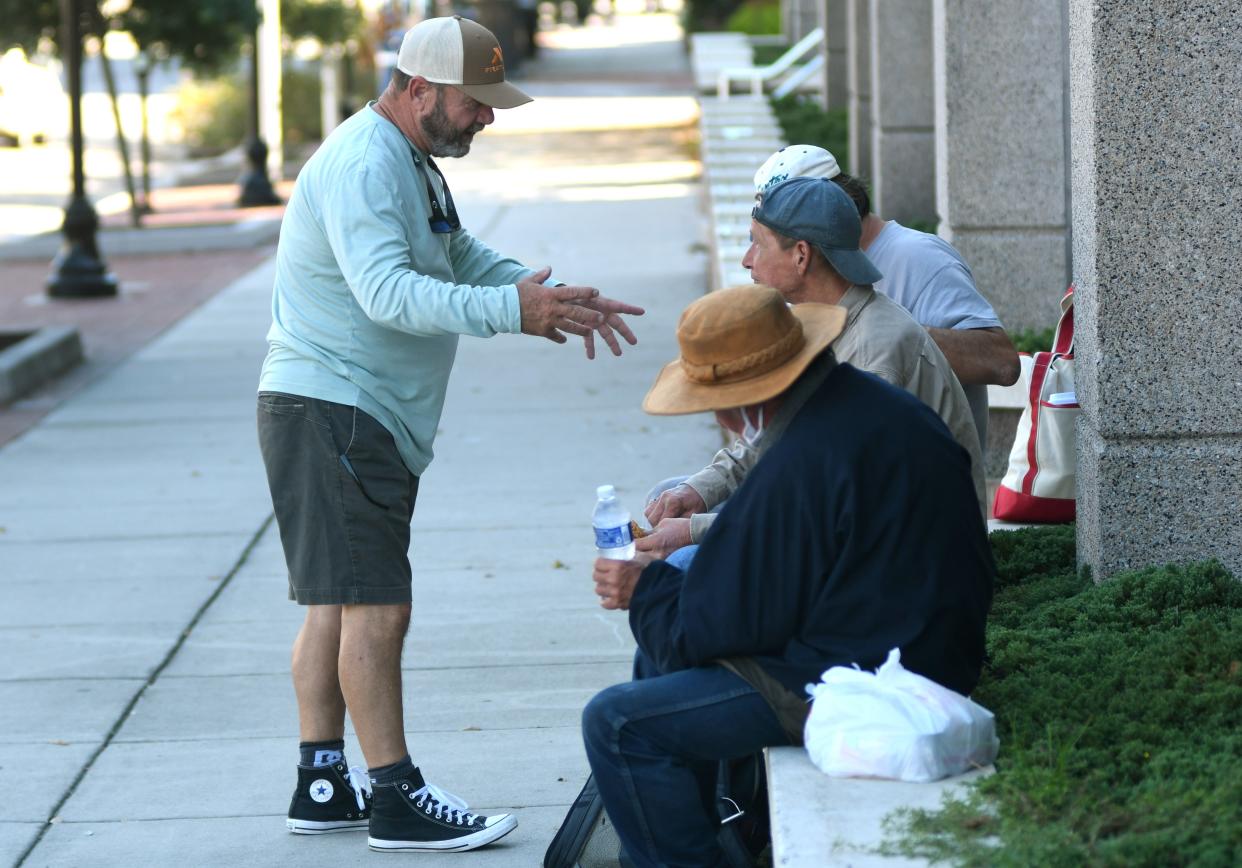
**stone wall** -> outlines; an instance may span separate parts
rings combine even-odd
[[[1097,577],[1149,564],[1216,557],[1242,578],[1242,291],[1242,37],[1242,6],[1233,0],[1160,0],[1142,5],[1122,0],[1074,0],[1070,15],[1071,129],[1074,259],[1077,286],[1076,387],[1083,410],[1079,423],[1078,548],[1080,561],[1093,567]]]
[[[936,223],[932,17],[931,5],[925,0],[870,0],[870,105],[871,113],[870,160],[874,212],[907,225],[915,221]]]
[[[821,0],[825,14],[826,45],[827,59],[825,70],[827,78],[825,82],[826,108],[833,109],[847,108],[849,96],[848,35],[848,20],[847,5],[853,0]]]
[[[823,6],[824,0],[782,0],[782,26],[791,45],[796,42],[817,27],[822,26]]]
[[[871,9],[870,0],[847,0],[847,22],[848,48],[847,52],[848,84],[849,153],[842,166],[848,173],[869,181],[872,175],[871,122]]]
[[[977,285],[1009,329],[1051,327],[1058,314],[1058,301],[1069,281],[1068,264],[1064,110],[1063,29],[1061,3],[1026,0],[934,0],[937,205],[941,235],[956,246],[971,267]]]

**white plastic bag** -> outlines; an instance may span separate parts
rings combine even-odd
[[[805,746],[814,764],[830,776],[882,778],[916,782],[934,781],[993,763],[999,747],[992,713],[963,696],[901,666],[899,649],[893,649],[875,674],[848,667],[834,667],[824,672],[820,683],[806,686],[814,699],[804,732]]]

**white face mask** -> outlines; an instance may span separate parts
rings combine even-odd
[[[748,445],[754,447],[763,434],[764,428],[764,409],[761,405],[757,410],[758,421],[757,425],[752,423],[749,414],[746,409],[740,410],[744,423],[743,431],[740,436]]]

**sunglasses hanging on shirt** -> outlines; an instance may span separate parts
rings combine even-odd
[[[425,167],[417,152],[411,151],[415,165],[419,167],[424,179],[428,195],[431,214],[428,221],[431,231],[438,234],[447,234],[461,229],[461,223],[446,179],[429,155]],[[430,167],[439,177],[444,193],[445,208],[442,208],[428,174],[426,167]]]

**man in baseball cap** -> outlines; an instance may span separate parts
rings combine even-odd
[[[412,28],[405,34],[398,54],[397,69],[409,77],[420,76],[431,83],[452,85],[485,106],[502,109],[513,108],[531,101],[531,97],[505,80],[505,65],[500,46],[495,36],[485,27],[460,15],[427,19]]]
[[[642,403],[647,413],[662,415],[715,411],[718,421],[768,417],[766,455],[728,501],[687,570],[641,552],[631,561],[597,559],[592,578],[604,609],[626,609],[638,650],[634,680],[600,692],[583,710],[584,747],[604,805],[632,865],[725,865],[718,839],[721,823],[713,805],[719,761],[751,755],[766,746],[801,744],[808,708],[804,687],[832,666],[877,667],[892,648],[900,648],[902,665],[966,695],[979,677],[995,567],[978,509],[967,456],[930,409],[907,393],[835,359],[831,346],[848,320],[842,307],[811,303],[790,306],[768,286],[720,289],[689,305],[678,324],[679,357],[664,367]]]
[[[821,147],[810,145],[790,145],[776,151],[764,162],[754,175],[755,196],[760,197],[769,188],[790,178],[801,177],[833,179],[841,174],[839,166],[833,154]]]
[[[953,436],[970,456],[980,518],[986,515],[985,483],[979,442],[966,397],[947,360],[926,331],[900,305],[871,288],[883,276],[860,246],[861,222],[854,204],[840,187],[828,179],[799,177],[779,182],[767,190],[752,211],[751,244],[742,261],[756,283],[776,289],[790,304],[814,303],[840,305],[849,312],[843,330],[832,346],[836,357],[912,393],[938,414]],[[763,418],[746,426],[757,433],[745,432],[729,449],[721,451],[707,467],[661,493],[644,511],[655,532],[635,542],[639,549],[665,558],[684,548],[675,558],[679,564],[692,556],[690,546],[701,541],[718,516],[710,511],[730,497],[765,452],[767,440],[762,434]]]
[[[642,309],[603,297],[591,286],[547,286],[550,267],[534,269],[494,251],[464,228],[435,157],[462,157],[497,110],[530,100],[505,80],[504,56],[492,33],[460,16],[425,20],[406,33],[391,82],[381,96],[332,131],[301,171],[281,224],[268,351],[259,380],[258,435],[288,571],[290,597],[305,608],[305,620],[294,646],[293,675],[301,733],[296,787],[287,815],[287,829],[300,835],[366,830],[370,848],[385,852],[465,851],[490,844],[518,825],[512,814],[484,815],[428,781],[410,757],[403,724],[401,656],[411,614],[410,525],[422,473],[430,462],[459,335],[529,334],[564,344],[567,333],[581,336],[592,359],[596,332],[619,355],[618,333],[631,344],[636,339],[619,314],[641,315]],[[367,767],[351,768],[344,756],[345,713],[349,712]]]
[[[920,325],[927,329],[959,378],[971,407],[972,415],[984,452],[987,445],[988,384],[1011,385],[1020,374],[1017,353],[989,302],[981,295],[963,258],[952,245],[935,235],[901,225],[897,220],[885,220],[873,212],[866,184],[841,170],[833,154],[820,146],[800,144],[787,146],[773,153],[754,174],[754,187],[758,198],[775,185],[791,178],[826,178],[841,187],[854,202],[862,222],[861,247],[884,276],[873,287],[906,308]]]

